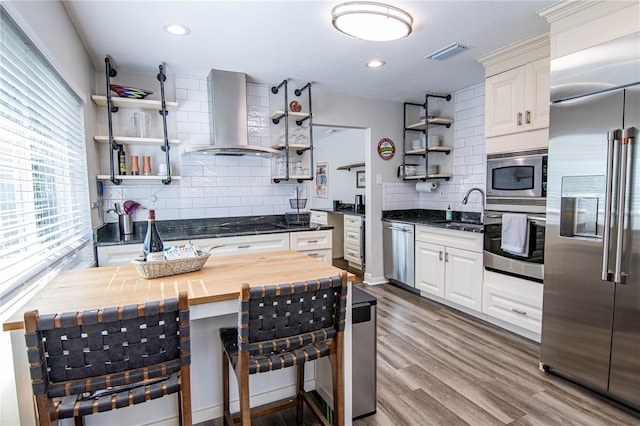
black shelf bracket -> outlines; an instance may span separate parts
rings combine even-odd
[[[161,148],[165,155],[165,159],[167,172],[166,176],[162,181],[163,184],[167,185],[171,183],[171,170],[169,150],[170,150],[168,139],[167,118],[168,110],[167,112],[166,106],[165,89],[164,84],[166,80],[166,76],[164,71],[164,67],[161,63],[159,66],[159,71],[157,78],[160,83],[161,91],[161,109],[159,112],[163,119],[163,130],[164,142]]]
[[[109,145],[111,149],[109,154],[110,176],[110,181],[115,185],[120,185],[123,180],[115,178],[114,151],[118,152],[121,146],[114,141],[113,132],[113,124],[112,113],[117,113],[118,108],[113,105],[110,87],[110,78],[117,76],[117,71],[112,67],[110,58],[107,56],[105,59],[105,70],[106,92],[107,103],[108,121]]]

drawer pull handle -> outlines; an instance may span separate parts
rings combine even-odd
[[[318,240],[309,240],[308,242],[309,244],[313,244],[318,243]]]
[[[515,308],[510,309],[515,313],[522,315],[527,315],[526,311],[525,311]]]
[[[241,245],[243,246],[238,246],[239,249],[244,249],[252,247],[249,245]]]
[[[317,253],[308,253],[307,256],[312,257],[318,257],[321,255]]]

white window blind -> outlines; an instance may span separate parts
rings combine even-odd
[[[0,311],[10,300],[53,271],[69,265],[79,252],[91,239],[91,232],[82,102],[3,10],[0,6],[0,255]]]

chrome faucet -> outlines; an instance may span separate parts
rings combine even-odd
[[[480,218],[480,223],[484,223],[485,198],[485,194],[482,189],[477,187],[472,187],[474,188],[469,189],[462,201],[462,204],[466,205],[468,202],[469,195],[474,191],[476,191],[480,192],[482,196],[482,200]]]

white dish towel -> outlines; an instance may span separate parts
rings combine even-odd
[[[504,251],[517,256],[528,256],[529,238],[527,214],[504,213],[502,217],[502,226],[501,249]]]

